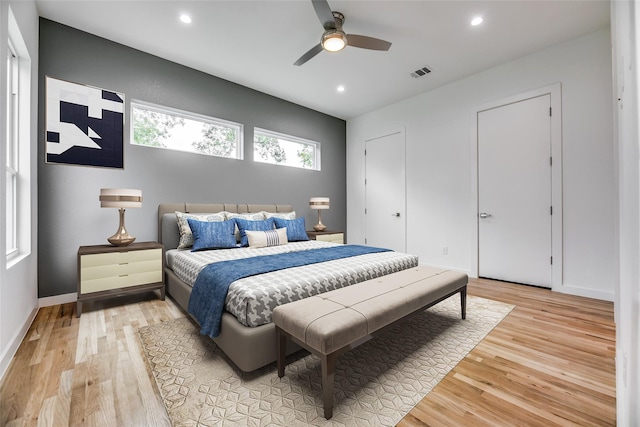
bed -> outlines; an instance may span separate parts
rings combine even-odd
[[[224,304],[218,330],[212,339],[241,371],[249,372],[276,361],[275,327],[271,320],[272,309],[276,306],[416,266],[418,262],[417,256],[389,251],[371,251],[360,255],[324,261],[314,264],[296,265],[291,268],[240,278],[231,283]],[[166,261],[165,280],[167,292],[187,313],[191,296],[202,295],[194,285],[200,275],[213,263],[230,261],[235,262],[251,262],[262,256],[278,255],[283,258],[320,252],[326,253],[343,251],[353,246],[319,241],[298,241],[276,246],[208,250],[193,252],[189,249],[177,249],[181,242],[176,212],[191,214],[217,214],[222,212],[256,218],[265,213],[283,218],[292,218],[292,205],[266,204],[216,204],[162,203],[158,209],[158,238],[165,248]],[[286,349],[288,353],[298,350],[298,346],[292,345]],[[201,298],[196,301],[208,305],[210,301]],[[204,328],[195,315],[189,314]]]

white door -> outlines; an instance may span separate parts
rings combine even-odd
[[[480,112],[478,116],[478,184],[479,276],[501,280],[547,287],[551,287],[551,219],[552,212],[551,199],[551,137],[550,96],[548,94]]]
[[[367,245],[386,248],[402,252],[406,252],[406,223],[405,214],[406,210],[405,191],[405,144],[404,131],[384,136],[365,141],[365,208],[365,241]]]

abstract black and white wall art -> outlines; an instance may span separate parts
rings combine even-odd
[[[123,168],[124,94],[56,79],[46,76],[46,162],[79,165],[115,168]]]

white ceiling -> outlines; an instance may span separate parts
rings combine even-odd
[[[79,1],[35,0],[41,16],[304,106],[343,119],[348,119],[443,85],[513,59],[608,26],[609,22],[609,2],[592,0],[476,1],[407,1],[329,0],[330,8],[345,14],[344,32],[367,35],[393,42],[389,52],[372,51],[349,47],[338,53],[323,52],[300,67],[292,65],[302,54],[319,42],[323,29],[309,0],[283,1],[266,0],[250,1],[129,1],[101,0]],[[411,78],[409,73],[426,65],[434,71],[418,79]],[[482,15],[485,23],[475,28],[468,24],[475,15]],[[178,19],[181,13],[191,14],[193,22],[187,26]],[[346,87],[343,93],[337,91],[338,85]]]

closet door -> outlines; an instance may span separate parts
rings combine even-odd
[[[402,252],[406,252],[406,192],[405,169],[405,132],[399,132],[370,139],[365,142],[365,157],[366,161],[365,172],[366,176],[365,183],[365,227],[366,231],[365,240],[366,244],[370,246],[382,247]]]
[[[483,111],[478,114],[478,186],[479,276],[488,278],[547,287],[551,287],[551,260],[552,248],[551,139],[550,95],[547,94]]]

